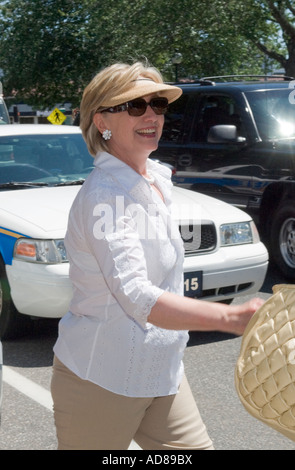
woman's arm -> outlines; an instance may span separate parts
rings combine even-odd
[[[239,335],[243,334],[244,330],[250,319],[255,312],[264,302],[261,298],[254,298],[240,305],[229,305],[216,302],[211,302],[194,299],[186,297],[182,297],[172,293],[165,292],[159,298],[151,310],[148,321],[156,326],[167,329],[178,330],[221,331]]]

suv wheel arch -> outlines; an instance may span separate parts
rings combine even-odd
[[[273,216],[270,233],[270,247],[271,255],[276,264],[281,271],[289,280],[294,281],[295,279],[295,207],[291,200],[289,201],[286,200],[279,205]]]

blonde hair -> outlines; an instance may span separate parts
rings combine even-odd
[[[102,107],[102,103],[108,102],[114,95],[118,95],[124,92],[127,84],[136,79],[140,76],[151,79],[155,82],[159,83],[163,83],[162,77],[159,71],[155,68],[150,66],[146,66],[141,62],[137,62],[132,65],[121,63],[114,64],[104,69],[95,76],[84,90],[80,110],[80,127],[89,151],[92,156],[96,155],[98,151],[108,151],[107,142],[103,139],[101,134],[93,122],[93,118],[98,109]]]

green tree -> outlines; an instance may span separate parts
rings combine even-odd
[[[80,102],[82,91],[93,75],[101,68],[116,61],[132,61],[145,58],[160,69],[166,80],[174,80],[174,69],[172,59],[176,52],[181,53],[182,61],[178,68],[180,78],[192,78],[209,75],[248,73],[263,73],[274,68],[274,64],[284,67],[289,75],[295,75],[295,38],[294,21],[295,1],[225,0],[177,0],[151,2],[147,0],[109,0],[105,2],[97,0],[0,0],[0,53],[5,93],[10,95],[14,92],[18,99],[39,107],[49,107],[59,102],[70,101],[75,107]]]
[[[270,0],[245,0],[242,2],[229,2],[227,9],[228,15],[228,19],[235,23],[239,29],[239,33],[248,41],[254,45],[263,54],[265,58],[276,63],[279,67],[284,68],[287,75],[295,77],[295,1],[291,0],[280,0],[276,1]]]
[[[57,102],[76,101],[80,89],[89,78],[91,66],[94,56],[90,46],[97,39],[87,30],[88,14],[85,1],[69,0],[52,0],[40,1],[12,0],[8,2],[2,2],[2,19],[0,23],[0,47],[1,67],[4,72],[4,79],[5,89],[10,93],[16,90],[19,98],[25,98],[28,102],[41,106],[51,105]],[[86,65],[90,63],[90,68]]]
[[[127,60],[131,58],[146,57],[161,70],[166,80],[174,80],[174,72],[172,60],[176,52],[181,53],[183,60],[179,67],[181,77],[194,77],[206,74],[218,74],[227,72],[236,73],[242,66],[244,70],[261,71],[264,55],[258,51],[254,44],[239,33],[237,26],[229,21],[228,8],[228,1],[216,0],[209,2],[205,0],[185,0],[179,1],[171,0],[168,5],[167,0],[158,0],[154,4],[146,0],[129,0],[119,12],[116,8],[117,2],[111,6],[107,25],[115,32],[112,42],[112,48],[107,52],[107,57],[116,60]],[[95,7],[91,16],[92,20],[96,22]],[[237,1],[229,2],[239,6]]]
[[[295,77],[295,1],[276,1],[267,0],[266,4],[269,17],[267,21],[271,21],[274,32],[274,40],[270,45],[266,37],[264,41],[258,40],[256,42],[257,47],[265,54],[271,58],[276,60],[285,70],[287,75]]]

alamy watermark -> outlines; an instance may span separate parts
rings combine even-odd
[[[93,211],[93,215],[96,219],[93,228],[93,233],[96,239],[102,239],[111,234],[115,234],[116,238],[124,238],[128,234],[140,239],[153,240],[158,240],[170,238],[175,239],[179,238],[179,232],[184,240],[195,245],[201,241],[201,217],[202,213],[201,206],[195,203],[187,204],[172,204],[171,211],[171,215],[156,204],[152,203],[144,208],[139,204],[135,203],[125,205],[125,196],[116,196],[115,205],[104,203],[100,203],[96,205]]]

